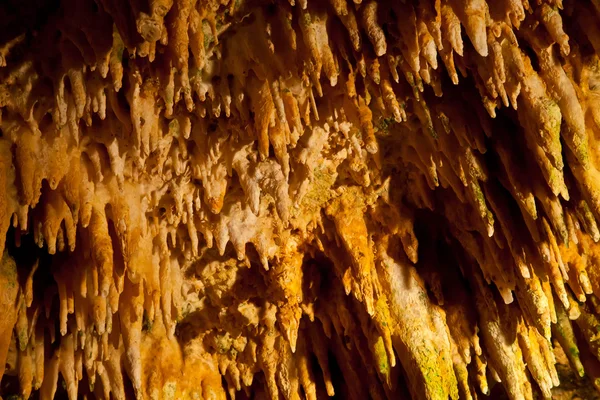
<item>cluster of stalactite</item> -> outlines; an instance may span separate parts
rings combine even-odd
[[[0,238],[0,314],[0,397],[53,399],[59,392],[70,398],[137,399],[320,398],[336,395],[354,399],[478,399],[499,381],[511,399],[547,398],[561,381],[556,369],[557,353],[600,390],[600,57],[600,1],[543,0],[288,0],[34,0],[0,2]]]

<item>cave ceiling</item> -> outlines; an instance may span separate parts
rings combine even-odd
[[[574,386],[580,398],[591,399],[600,384],[600,5],[599,0],[326,0],[5,0],[0,9],[0,399],[320,399],[330,397],[356,399],[480,399],[490,394],[516,399],[550,398]]]

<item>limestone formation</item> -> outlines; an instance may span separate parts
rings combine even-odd
[[[352,399],[479,399],[501,385],[510,399],[549,398],[560,383],[557,359],[600,389],[600,0],[64,0],[8,0],[0,3],[0,395],[4,398],[135,399],[320,399],[335,395]]]

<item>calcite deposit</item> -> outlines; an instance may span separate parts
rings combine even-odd
[[[560,360],[588,385],[600,384],[600,0],[10,0],[0,3],[0,399],[276,399],[475,399],[503,390],[510,399],[548,398],[561,383]]]

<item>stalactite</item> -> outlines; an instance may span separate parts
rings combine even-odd
[[[502,386],[511,399],[550,398],[560,384],[563,363],[600,389],[598,330],[600,325],[600,252],[599,97],[600,8],[596,2],[451,0],[393,1],[105,0],[33,0],[0,6],[0,396],[90,398],[184,399],[236,397],[240,392],[259,398],[312,399],[337,395],[350,398],[476,399]]]

